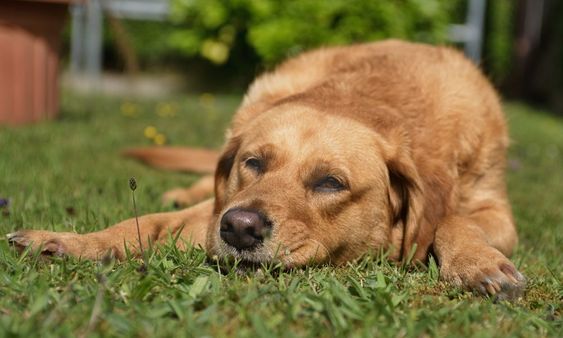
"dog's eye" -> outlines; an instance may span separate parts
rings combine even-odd
[[[258,173],[259,173],[263,172],[264,166],[261,160],[260,160],[256,158],[252,157],[245,160],[244,163],[246,167]]]
[[[326,192],[328,193],[333,192],[337,192],[345,189],[345,185],[337,178],[333,176],[326,176],[317,181],[314,185],[314,190],[317,192]]]

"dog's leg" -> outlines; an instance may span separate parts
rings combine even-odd
[[[162,200],[164,204],[168,204],[173,203],[178,206],[185,207],[201,201],[212,196],[214,188],[214,178],[211,174],[206,176],[204,176],[188,188],[179,188],[168,191],[163,194]]]
[[[67,255],[91,259],[98,259],[109,253],[113,254],[119,259],[123,259],[126,255],[126,250],[135,255],[139,254],[140,250],[136,222],[134,218],[122,222],[101,231],[85,234],[80,234],[65,232],[56,232],[37,230],[21,230],[7,235],[8,241],[20,249],[31,246],[32,250],[41,248],[43,255]],[[207,228],[211,220],[214,201],[210,199],[190,208],[175,212],[161,213],[146,215],[139,218],[139,227],[142,246],[146,249],[150,243],[166,240],[170,235],[175,236],[179,234],[181,239],[176,243],[182,248],[184,240],[195,246],[205,247]]]
[[[495,295],[500,299],[511,299],[520,295],[525,286],[525,278],[507,257],[512,251],[517,241],[517,237],[508,205],[505,200],[493,200],[477,203],[474,209],[467,214],[451,216],[446,218],[437,228],[434,246],[434,250],[440,263],[441,277],[445,280],[479,291],[484,294]]]

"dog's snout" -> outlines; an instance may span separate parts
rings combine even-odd
[[[231,209],[224,214],[221,220],[220,229],[220,236],[226,243],[240,250],[245,250],[252,249],[263,242],[264,238],[270,233],[271,229],[270,222],[260,213],[253,210],[237,209]]]

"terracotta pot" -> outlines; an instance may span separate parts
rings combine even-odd
[[[56,116],[59,106],[58,53],[62,29],[68,12],[67,5],[73,0],[0,0],[0,124],[22,124],[52,118]]]

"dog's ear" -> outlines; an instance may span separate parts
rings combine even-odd
[[[409,152],[400,146],[391,151],[386,160],[389,177],[389,202],[391,215],[392,233],[392,242],[396,250],[400,248],[400,251],[395,251],[391,258],[405,260],[414,257],[417,259],[421,256],[416,254],[422,250],[426,251],[426,248],[418,247],[418,240],[423,210],[423,187],[417,169]],[[412,252],[415,244],[417,244],[416,252]]]
[[[218,214],[223,208],[225,200],[225,191],[227,184],[234,162],[236,155],[240,146],[240,137],[230,137],[219,159],[215,173],[215,197],[214,214]]]

